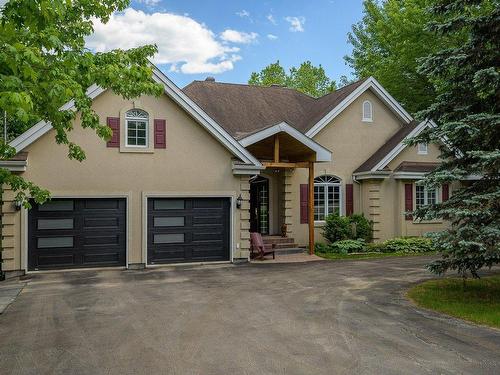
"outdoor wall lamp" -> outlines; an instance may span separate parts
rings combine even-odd
[[[22,202],[20,200],[16,200],[15,202],[14,200],[14,206],[16,211],[20,211],[22,206]]]
[[[242,204],[243,200],[242,195],[241,197],[241,193],[236,200],[236,207],[239,209],[241,209]]]

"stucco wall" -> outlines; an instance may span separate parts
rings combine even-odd
[[[361,95],[347,108],[316,135],[313,139],[331,151],[333,155],[333,162],[315,163],[315,176],[330,174],[339,177],[342,181],[342,213],[345,209],[345,183],[353,183],[354,202],[354,212],[365,212],[369,207],[363,207],[363,200],[360,185],[352,182],[352,173],[398,130],[404,124],[387,107],[384,103],[369,90]],[[293,186],[292,199],[295,209],[292,234],[300,245],[306,245],[308,241],[308,232],[306,224],[300,224],[299,207],[299,185],[307,183],[307,169],[297,169],[293,174]],[[373,122],[362,122],[362,103],[366,100],[371,100],[373,107]],[[315,230],[315,237],[317,241],[322,241],[320,224]]]
[[[232,174],[231,164],[232,154],[165,94],[159,98],[145,96],[136,101],[124,100],[108,91],[94,100],[93,106],[103,123],[107,116],[117,117],[123,115],[124,109],[133,107],[144,108],[148,110],[151,119],[166,119],[167,125],[166,149],[152,149],[144,153],[121,152],[120,148],[108,148],[103,140],[99,139],[92,130],[82,129],[77,119],[69,138],[85,150],[87,158],[81,163],[67,159],[67,147],[55,144],[53,130],[25,149],[29,152],[28,169],[22,176],[51,191],[53,196],[83,196],[123,195],[129,198],[129,263],[143,263],[145,258],[145,251],[143,241],[143,199],[147,193],[192,196],[226,195],[235,199],[248,184]],[[247,216],[233,215],[233,248],[235,257],[246,256],[244,250],[241,254],[235,250],[240,244],[240,221]],[[14,260],[6,265],[11,269],[18,269],[21,265],[21,243],[24,235],[21,230],[16,230]],[[15,222],[16,228],[20,228],[21,213],[17,212],[12,218]],[[247,239],[243,238],[243,244],[247,244]]]
[[[424,155],[418,154],[416,146],[408,146],[387,165],[392,170],[396,169],[402,161],[415,162],[420,162],[433,163],[440,162],[439,156],[440,152],[439,147],[435,144],[428,144],[428,153]]]

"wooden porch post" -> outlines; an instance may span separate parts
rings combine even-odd
[[[310,162],[309,165],[308,191],[308,214],[309,236],[309,251],[310,255],[314,255],[314,242],[315,244],[314,237],[314,162]]]
[[[277,163],[280,161],[280,151],[279,149],[280,145],[280,141],[279,136],[277,133],[274,137],[274,162]]]

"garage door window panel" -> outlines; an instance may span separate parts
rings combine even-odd
[[[185,202],[186,201],[177,199],[167,200],[163,200],[158,199],[154,200],[154,210],[168,210],[185,209]]]
[[[158,217],[154,217],[154,226],[157,227],[183,227],[185,224],[185,218],[176,216],[172,217],[164,217],[156,216]]]
[[[44,218],[42,219],[38,219],[37,221],[37,225],[39,230],[65,229],[73,229],[74,227],[74,222],[73,218],[56,219],[48,218]]]
[[[50,248],[72,248],[74,245],[74,238],[71,236],[63,236],[59,237],[39,237],[37,240],[37,246],[39,249]]]
[[[71,200],[56,200],[54,201],[50,201],[43,204],[38,207],[38,211],[73,211],[74,209],[74,202]]]
[[[154,243],[157,244],[170,244],[174,243],[176,244],[180,243],[184,243],[185,239],[185,237],[184,233],[175,233],[173,234],[155,234],[154,237]]]

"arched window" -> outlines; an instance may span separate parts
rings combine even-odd
[[[363,102],[363,104],[362,111],[363,109],[362,121],[367,122],[372,122],[373,120],[373,109],[372,104],[369,100]]]
[[[148,147],[148,139],[149,117],[148,113],[140,109],[132,109],[127,111],[125,116],[126,126],[126,146],[133,147]]]
[[[341,192],[341,180],[334,176],[329,175],[325,175],[314,178],[314,221],[324,221],[327,215],[335,213],[339,215],[341,214],[342,201]]]

